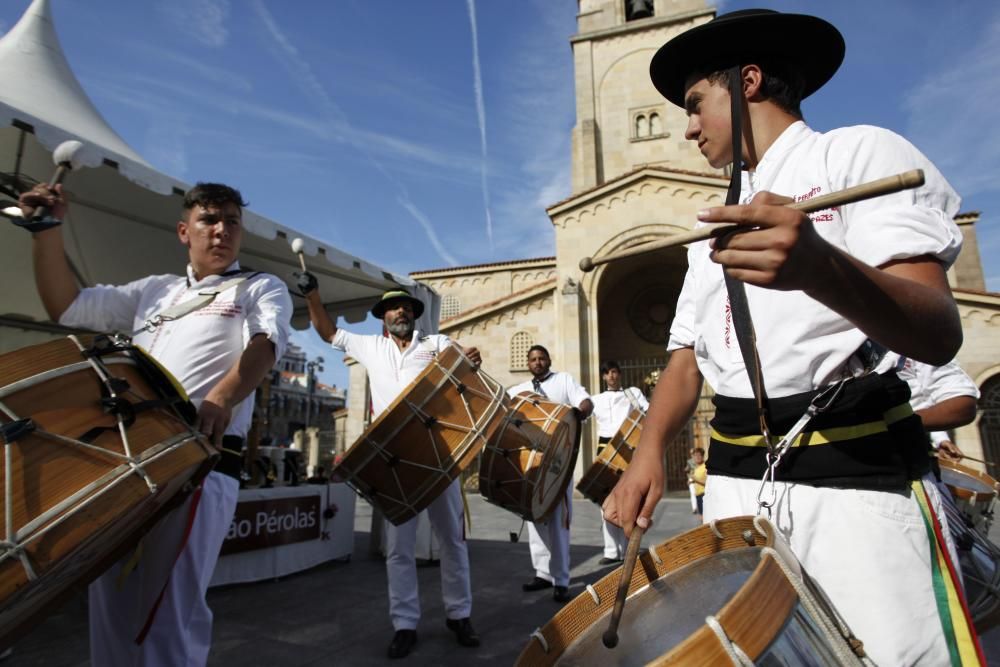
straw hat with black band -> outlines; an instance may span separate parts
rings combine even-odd
[[[383,319],[385,311],[390,302],[399,300],[408,301],[412,304],[414,318],[419,318],[423,313],[425,308],[423,302],[413,296],[406,290],[400,288],[398,289],[386,291],[372,308],[370,312],[378,319]]]

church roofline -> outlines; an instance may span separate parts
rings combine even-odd
[[[442,320],[440,324],[440,331],[443,333],[447,331],[456,329],[471,321],[485,317],[505,308],[555,290],[557,285],[557,278],[552,278],[527,288],[523,289],[501,298],[477,306],[446,320]]]
[[[431,269],[410,272],[409,276],[414,279],[424,279],[466,272],[478,272],[486,270],[494,270],[501,267],[508,267],[547,264],[556,265],[556,256],[508,260],[498,262]]]
[[[728,177],[718,174],[673,168],[659,165],[645,164],[615,178],[574,194],[568,198],[553,204],[546,208],[546,213],[551,217],[586,201],[597,198],[601,194],[621,187],[627,183],[638,179],[645,175],[673,177],[674,180],[693,182],[706,185],[716,185],[724,189],[728,181]]]
[[[975,290],[964,288],[952,288],[953,294],[956,300],[965,301],[971,301],[998,306],[1000,306],[1000,292],[994,292],[982,290]]]

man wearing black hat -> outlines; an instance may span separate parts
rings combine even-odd
[[[929,466],[918,420],[908,404],[909,390],[894,372],[901,354],[937,365],[950,360],[962,342],[961,327],[944,271],[960,250],[961,235],[953,221],[960,200],[935,167],[909,143],[891,132],[873,127],[849,127],[821,134],[804,125],[799,104],[832,77],[844,57],[844,41],[835,27],[816,17],[749,10],[720,16],[669,41],[652,58],[651,79],[660,92],[690,116],[686,133],[714,168],[735,163],[726,206],[700,211],[701,224],[737,223],[741,232],[689,247],[689,267],[669,338],[670,362],[657,384],[634,461],[604,505],[606,518],[624,527],[647,526],[663,489],[663,450],[694,413],[703,376],[716,392],[706,489],[706,520],[765,512],[879,665],[954,664],[952,657],[976,659],[976,639],[963,616],[941,601],[961,593],[959,582],[940,563],[948,549],[934,538],[940,499],[932,484],[922,484]],[[919,189],[806,215],[783,206],[915,168],[923,169],[927,183]],[[778,481],[760,483],[770,469]]]
[[[299,287],[306,296],[312,323],[321,337],[362,364],[368,372],[373,410],[376,416],[388,408],[404,388],[452,341],[445,335],[422,335],[414,326],[424,310],[424,304],[402,288],[385,292],[370,312],[383,321],[387,336],[353,334],[337,327],[324,308],[320,300],[315,277],[306,272],[299,276]],[[471,590],[468,551],[464,533],[464,512],[459,479],[454,481],[444,493],[428,506],[427,513],[440,545],[442,595],[447,616],[445,625],[455,633],[458,644],[468,647],[478,646],[480,641],[471,624]],[[417,642],[416,628],[420,617],[420,610],[415,555],[417,518],[398,526],[386,522],[386,563],[389,587],[390,613],[395,632],[388,649],[389,658],[405,658]],[[478,366],[482,357],[476,348],[464,348],[464,352]]]

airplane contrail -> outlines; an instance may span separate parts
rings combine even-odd
[[[479,57],[477,25],[474,0],[467,0],[467,5],[471,28],[473,53],[474,89],[480,137],[482,158],[481,169],[481,182],[487,226],[487,235],[492,251],[493,247],[493,230],[488,181],[488,161],[485,106],[483,96],[480,62]]]

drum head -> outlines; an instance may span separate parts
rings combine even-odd
[[[531,501],[532,516],[542,518],[554,509],[570,482],[575,464],[579,439],[579,425],[572,411],[568,411],[553,433],[542,458],[542,470],[538,478],[538,483]]]
[[[940,459],[939,463],[942,482],[947,485],[956,497],[966,500],[986,500],[997,495],[997,480],[985,473],[960,464]]]
[[[667,653],[702,626],[706,616],[717,614],[746,582],[760,562],[760,548],[747,547],[718,554],[712,558],[694,562],[654,581],[628,598],[618,632],[619,642],[615,649],[607,649],[602,642],[602,634],[607,628],[610,614],[606,614],[569,645],[559,661],[559,665],[604,667],[618,665],[644,665]]]

